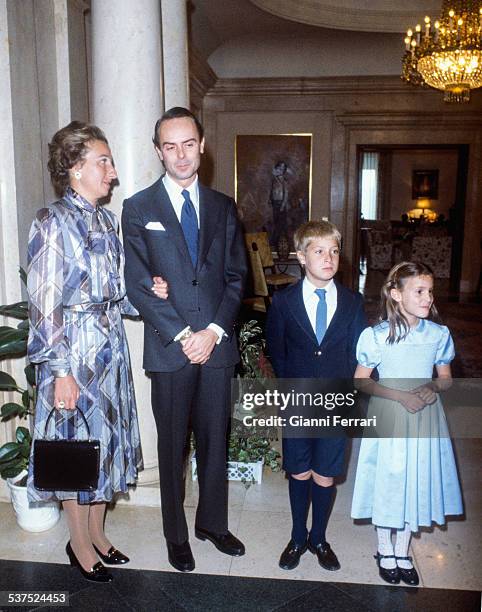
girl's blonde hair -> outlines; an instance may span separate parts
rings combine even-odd
[[[405,316],[402,314],[399,303],[391,296],[391,290],[396,289],[402,291],[408,279],[419,276],[428,276],[434,278],[434,274],[430,267],[425,264],[417,262],[401,262],[391,269],[381,290],[381,310],[380,319],[388,321],[389,325],[389,334],[387,340],[389,344],[397,343],[404,339],[408,334],[410,330],[410,326]],[[429,318],[439,320],[439,315],[433,302],[429,312]]]

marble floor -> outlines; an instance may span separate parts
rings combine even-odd
[[[192,532],[197,496],[197,484],[187,480],[186,513],[191,532],[191,544],[196,563],[195,573],[228,576],[381,585],[373,556],[376,549],[376,537],[371,524],[355,524],[349,517],[349,513],[359,441],[354,439],[351,450],[346,480],[338,486],[336,498],[326,537],[338,555],[342,568],[337,572],[328,572],[319,567],[313,555],[306,553],[295,570],[288,572],[278,568],[279,555],[290,537],[290,517],[286,481],[282,473],[273,474],[265,469],[262,484],[252,485],[247,491],[241,483],[230,483],[230,529],[246,544],[247,552],[243,557],[233,558],[220,554],[211,543],[198,541]],[[423,530],[412,542],[412,553],[421,578],[421,587],[482,591],[482,567],[480,554],[482,503],[481,473],[482,443],[478,439],[454,440],[462,484],[466,515],[462,518],[449,520],[445,527]],[[136,507],[119,503],[116,508],[108,513],[106,528],[112,542],[131,557],[130,569],[138,569],[174,572],[168,562],[161,526],[159,507]],[[65,564],[67,560],[64,550],[68,535],[64,518],[50,531],[34,534],[23,531],[17,526],[11,504],[0,503],[0,559]]]

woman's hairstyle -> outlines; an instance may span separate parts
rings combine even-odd
[[[402,291],[408,279],[419,276],[428,276],[434,278],[434,274],[430,267],[425,264],[417,262],[401,262],[393,267],[390,271],[386,280],[381,289],[381,310],[380,319],[388,321],[389,325],[389,334],[387,340],[389,344],[397,343],[404,339],[408,334],[410,330],[410,325],[406,318],[401,312],[400,305],[391,295],[391,290],[396,289]],[[439,315],[433,302],[429,312],[429,318],[439,320]]]
[[[313,239],[330,237],[336,241],[340,250],[342,239],[341,234],[336,226],[328,221],[323,220],[321,221],[310,221],[305,223],[298,227],[294,234],[294,245],[296,251],[305,251],[305,250]]]
[[[102,141],[109,144],[102,130],[96,126],[78,121],[72,121],[71,123],[56,132],[48,146],[49,150],[48,171],[49,169],[52,184],[56,192],[60,197],[63,196],[70,183],[69,171],[75,164],[84,159],[88,148],[88,143],[97,140]]]

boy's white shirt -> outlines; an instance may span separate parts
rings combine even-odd
[[[318,288],[314,285],[305,277],[303,281],[302,290],[303,300],[306,311],[314,332],[316,333],[316,313],[319,299],[315,291]],[[333,279],[331,279],[324,288],[326,291],[327,317],[327,328],[328,328],[336,310],[337,304],[337,290]]]

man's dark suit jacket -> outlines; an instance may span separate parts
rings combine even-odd
[[[171,372],[181,369],[188,361],[178,342],[173,342],[173,338],[189,324],[194,332],[206,328],[210,322],[222,327],[228,336],[213,351],[206,367],[230,367],[239,360],[233,326],[241,303],[244,281],[247,270],[245,250],[234,201],[225,195],[199,184],[200,229],[198,263],[194,270],[181,227],[162,181],[160,180],[125,201],[122,216],[123,236],[126,260],[125,277],[128,297],[144,319],[144,369],[154,372]],[[152,276],[160,275],[168,282],[168,300],[159,299],[152,291]],[[148,223],[152,226],[165,229],[146,229]]]
[[[282,378],[352,378],[356,367],[356,345],[360,334],[368,324],[364,313],[362,296],[348,289],[335,281],[337,292],[337,305],[336,310],[320,345],[309,320],[303,300],[302,289],[303,280],[298,282],[281,291],[275,292],[267,320],[266,335],[270,359],[277,377]]]

